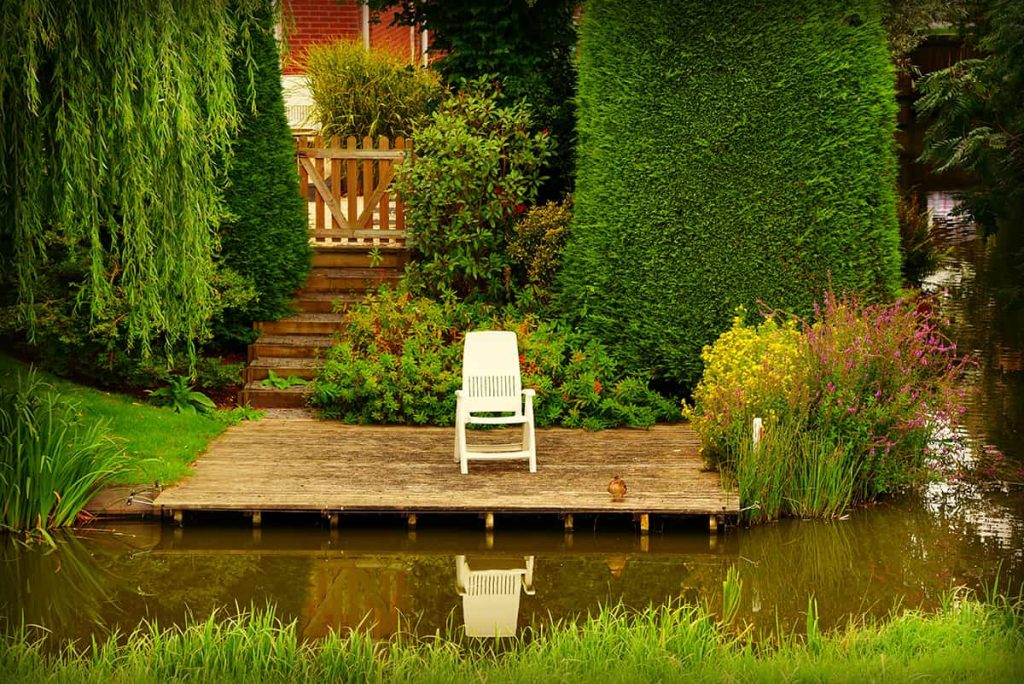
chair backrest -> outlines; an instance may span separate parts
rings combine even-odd
[[[474,331],[466,334],[464,342],[462,386],[467,409],[471,412],[513,412],[519,414],[522,410],[521,381],[516,333],[509,331]]]

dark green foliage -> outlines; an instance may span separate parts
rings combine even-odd
[[[508,0],[504,2],[480,0],[370,0],[371,8],[397,7],[396,21],[403,25],[414,25],[429,30],[430,49],[436,60],[434,67],[440,70],[448,83],[456,85],[463,81],[495,74],[504,80],[503,103],[508,104],[525,99],[534,111],[538,127],[549,131],[554,143],[554,154],[547,164],[546,173],[550,178],[543,197],[558,197],[572,186],[575,147],[574,104],[575,75],[574,54],[577,40],[574,13],[578,3],[574,0]]]
[[[920,85],[922,96],[917,102],[920,112],[934,116],[926,134],[923,159],[936,164],[938,170],[963,169],[970,172],[973,184],[963,196],[966,211],[989,233],[994,233],[1001,225],[1018,232],[1024,217],[1024,4],[1015,0],[985,0],[979,3],[977,21],[970,26],[965,38],[983,54],[981,58],[965,60],[929,75]]]
[[[491,302],[509,298],[511,264],[505,247],[516,220],[536,198],[541,181],[541,168],[549,152],[549,137],[531,130],[531,114],[522,103],[502,108],[493,91],[485,81],[470,83],[465,91],[449,94],[416,133],[416,161],[398,165],[394,189],[405,199],[413,262],[406,271],[410,279],[425,291],[435,295],[451,292],[463,297],[484,296]]]
[[[326,363],[313,385],[313,405],[322,409],[325,416],[358,423],[390,423],[452,425],[455,413],[455,391],[461,384],[462,340],[466,331],[479,329],[512,330],[517,332],[524,386],[538,390],[535,408],[537,424],[594,429],[624,425],[643,428],[659,421],[678,419],[681,414],[675,403],[650,390],[642,378],[620,374],[604,348],[598,342],[586,340],[562,324],[481,304],[475,305],[449,300],[443,303],[412,295],[409,291],[384,289],[348,313],[338,342],[329,350]]]
[[[258,295],[256,300],[226,312],[217,331],[219,337],[247,341],[251,336],[251,323],[255,320],[274,320],[290,313],[290,300],[294,291],[304,283],[310,265],[307,208],[298,191],[298,175],[295,167],[294,150],[283,102],[278,51],[273,32],[274,14],[269,0],[263,0],[251,16],[242,15],[238,33],[251,43],[251,63],[237,52],[233,60],[240,124],[234,144],[225,202],[232,217],[220,227],[223,261],[236,272],[252,281]]]
[[[933,232],[934,224],[932,212],[922,207],[922,201],[916,192],[906,193],[900,193],[897,199],[897,213],[900,230],[902,269],[903,279],[911,283],[920,283],[922,278],[934,271],[944,253],[940,247],[936,236]]]
[[[877,5],[869,0],[772,3],[592,0],[582,14],[579,105],[579,156],[575,216],[562,274],[563,308],[606,345],[627,371],[652,369],[661,377],[691,386],[700,375],[700,350],[727,327],[732,310],[743,304],[755,311],[757,300],[806,314],[825,286],[862,291],[873,297],[891,297],[899,286],[899,238],[896,224],[893,75]]]
[[[0,267],[13,274],[22,320],[32,334],[40,271],[47,264],[47,232],[77,248],[77,266],[83,275],[76,292],[82,317],[103,320],[118,317],[126,342],[147,354],[154,341],[189,348],[203,336],[217,303],[213,285],[216,242],[213,229],[220,217],[221,174],[215,162],[227,151],[236,115],[230,64],[233,46],[246,54],[245,38],[233,43],[233,24],[225,0],[175,2],[171,0],[87,2],[5,0],[0,6],[0,242]],[[248,0],[241,0],[240,15],[247,12]]]
[[[128,343],[127,319],[128,301],[122,298],[109,303],[103,313],[89,317],[80,304],[85,280],[83,246],[80,242],[63,239],[55,233],[49,231],[44,238],[49,261],[37,272],[36,287],[37,297],[31,309],[35,321],[33,342],[27,344],[25,324],[17,314],[16,289],[11,280],[12,273],[0,273],[0,339],[38,362],[40,366],[61,376],[78,378],[100,387],[151,387],[168,382],[173,373],[194,374],[198,384],[205,389],[217,389],[240,382],[240,365],[222,365],[219,359],[200,356],[189,358],[184,344],[166,345],[161,337],[156,337],[153,353],[144,357]],[[212,316],[218,321],[224,308],[243,306],[256,296],[251,283],[219,263],[213,275]],[[194,347],[201,348],[209,342],[209,335],[193,340]]]

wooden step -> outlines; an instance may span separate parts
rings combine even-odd
[[[335,249],[318,247],[314,253],[312,262],[313,268],[362,268],[366,269],[376,267],[403,268],[408,259],[408,254],[407,250],[382,249],[377,252],[376,259],[373,260],[370,249]]]
[[[306,293],[319,292],[349,292],[353,291],[362,292],[376,287],[385,282],[397,283],[401,275],[400,269],[383,267],[379,268],[315,268],[311,269],[305,285],[298,293],[300,298]]]
[[[264,334],[277,335],[314,335],[333,334],[340,329],[343,316],[337,313],[300,313],[280,320],[263,322],[258,327]]]
[[[349,291],[340,293],[324,292],[311,292],[301,293],[294,303],[297,309],[306,313],[327,313],[337,311],[343,311],[352,306],[363,301],[364,297],[364,292]]]
[[[281,389],[262,387],[259,383],[251,382],[246,384],[240,393],[239,402],[243,405],[247,405],[259,409],[282,408],[303,408],[306,404],[306,400],[310,393],[310,389],[306,386],[299,386],[286,389]]]
[[[325,352],[332,344],[332,335],[271,335],[263,334],[256,342],[249,346],[249,358],[317,358]]]
[[[266,358],[258,357],[251,361],[247,369],[247,380],[251,382],[260,382],[269,376],[269,371],[273,371],[277,377],[286,378],[293,376],[308,380],[313,379],[324,363],[323,359],[311,358]]]

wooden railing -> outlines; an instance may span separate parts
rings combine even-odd
[[[405,211],[402,201],[391,189],[396,164],[412,154],[411,141],[401,137],[391,140],[383,136],[379,137],[375,148],[373,139],[365,136],[360,144],[354,136],[347,137],[343,146],[337,138],[327,140],[317,136],[296,136],[296,150],[301,190],[309,203],[311,239],[320,246],[359,244],[402,245],[405,237]]]

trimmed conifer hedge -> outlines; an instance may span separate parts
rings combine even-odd
[[[700,376],[700,350],[727,327],[737,305],[756,310],[757,301],[806,313],[823,288],[854,289],[872,297],[889,297],[899,288],[899,241],[895,210],[894,82],[877,3],[867,0],[795,0],[754,4],[740,0],[705,3],[698,0],[589,0],[581,26],[577,208],[561,279],[563,307],[613,350],[627,370],[653,369],[658,376],[692,386]]]
[[[224,201],[233,218],[221,226],[222,258],[229,267],[252,281],[258,293],[257,300],[241,308],[227,311],[218,335],[245,339],[253,321],[277,319],[291,312],[290,300],[295,290],[304,283],[310,266],[307,207],[299,192],[294,148],[284,106],[278,51],[273,31],[274,14],[271,0],[261,0],[253,10],[252,20],[239,12],[246,24],[239,27],[239,32],[247,31],[251,41],[251,65],[240,53],[235,56],[233,65],[237,91],[236,96],[240,119]],[[253,90],[249,91],[251,69]]]

